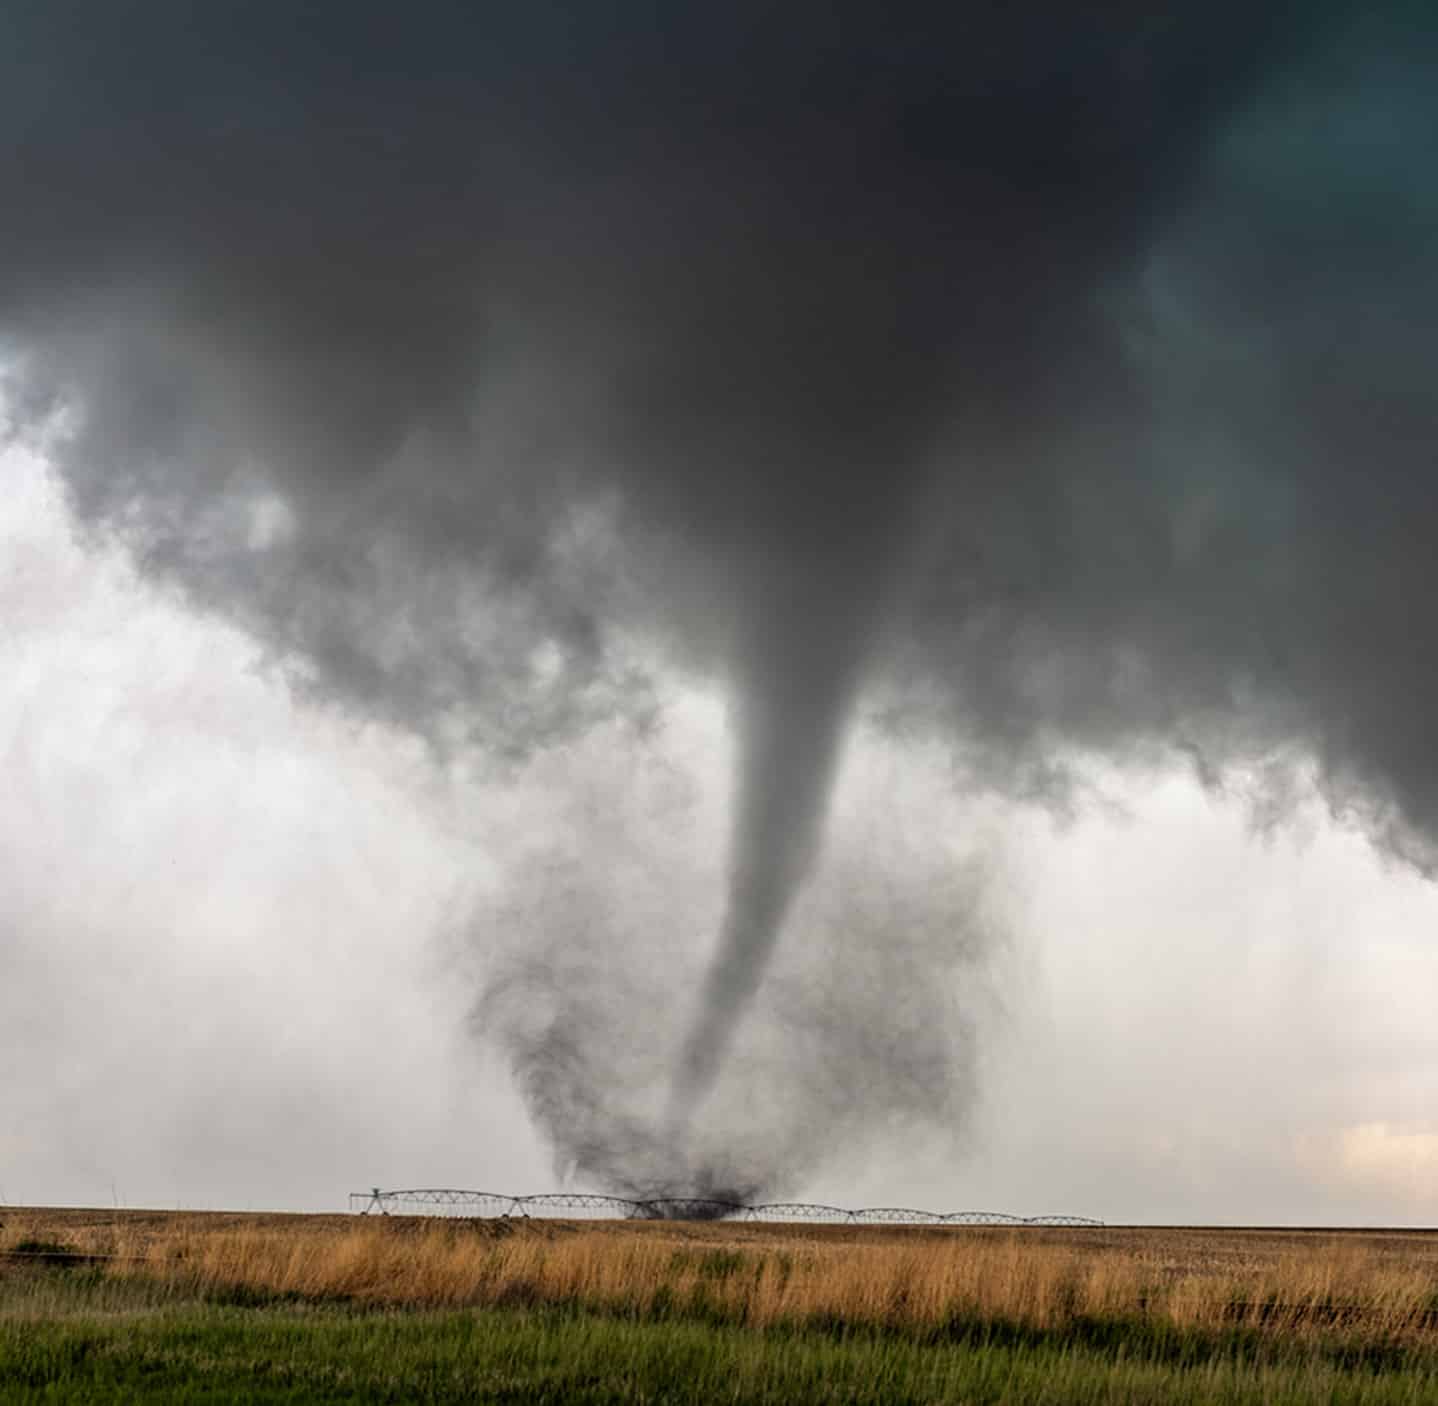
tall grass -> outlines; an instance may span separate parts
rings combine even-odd
[[[697,1317],[739,1325],[883,1329],[932,1338],[962,1325],[1003,1324],[1051,1334],[1112,1322],[1187,1333],[1241,1330],[1291,1343],[1346,1342],[1438,1349],[1438,1241],[1426,1253],[1405,1243],[1400,1254],[1377,1240],[1314,1236],[1244,1254],[1241,1245],[1218,1256],[1157,1237],[1125,1244],[1052,1241],[1025,1231],[853,1238],[730,1234],[716,1226],[698,1238],[678,1227],[604,1227],[374,1220],[212,1230],[179,1220],[138,1229],[122,1223],[67,1232],[67,1248],[105,1258],[94,1261],[103,1276],[171,1282],[214,1293],[435,1309],[517,1305],[569,1305],[640,1317]],[[0,1250],[55,1235],[43,1226],[12,1219],[0,1232]]]

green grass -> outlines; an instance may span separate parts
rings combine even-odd
[[[1438,1401],[1438,1362],[1428,1353],[1349,1362],[1296,1347],[1255,1350],[1250,1340],[1126,1335],[1121,1324],[1066,1338],[974,1326],[930,1342],[891,1332],[847,1332],[839,1327],[763,1331],[687,1317],[656,1321],[563,1308],[470,1310],[461,1312],[367,1311],[332,1303],[225,1301],[173,1285],[109,1278],[89,1269],[49,1269],[0,1275],[0,1403],[63,1402],[630,1402],[819,1402],[1108,1403],[1362,1403],[1367,1406]]]

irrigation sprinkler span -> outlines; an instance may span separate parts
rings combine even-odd
[[[817,1222],[839,1224],[899,1225],[1103,1226],[1102,1220],[1076,1215],[1025,1216],[976,1210],[942,1213],[901,1207],[841,1208],[818,1203],[797,1202],[746,1204],[700,1197],[671,1196],[637,1200],[596,1193],[548,1193],[520,1196],[482,1191],[439,1188],[392,1190],[373,1189],[349,1195],[350,1211],[359,1214],[446,1216],[473,1218],[546,1217],[606,1220],[724,1220],[755,1222]]]

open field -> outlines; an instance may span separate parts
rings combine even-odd
[[[440,1222],[375,1218],[25,1210],[0,1215],[0,1399],[280,1400],[648,1400],[1265,1401],[1438,1402],[1438,1236],[1412,1232],[1226,1231],[1171,1229],[941,1229],[708,1223]]]

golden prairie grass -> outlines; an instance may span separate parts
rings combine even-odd
[[[700,1313],[754,1326],[822,1323],[933,1334],[957,1324],[1003,1323],[1057,1332],[1083,1321],[1139,1320],[1182,1330],[1245,1328],[1300,1338],[1334,1337],[1438,1346],[1438,1238],[1308,1234],[1245,1237],[1242,1233],[1165,1231],[1053,1235],[1027,1231],[893,1232],[872,1236],[752,1227],[471,1222],[320,1218],[217,1224],[195,1216],[70,1226],[13,1214],[0,1231],[0,1251],[28,1243],[58,1243],[92,1256],[107,1276],[141,1276],[222,1291],[431,1308],[564,1303],[644,1316]]]

